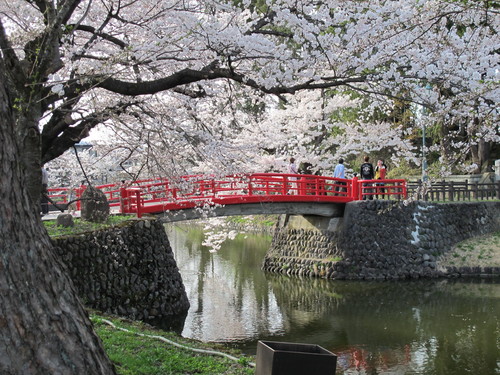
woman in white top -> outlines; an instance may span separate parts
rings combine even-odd
[[[291,157],[289,161],[290,161],[290,163],[288,167],[288,170],[289,174],[298,174],[297,166],[296,166],[295,162],[295,158]],[[295,195],[298,193],[297,188],[297,184],[294,182],[295,183],[290,183],[290,189],[288,190],[288,194],[291,195]],[[297,177],[294,176],[289,178],[290,181],[297,181]]]

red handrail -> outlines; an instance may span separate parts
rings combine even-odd
[[[268,202],[320,202],[343,203],[362,199],[385,198],[394,197],[398,199],[405,199],[407,195],[406,181],[401,179],[374,180],[342,179],[323,176],[295,174],[260,173],[242,174],[221,177],[198,175],[184,176],[174,179],[159,178],[136,181],[129,183],[127,187],[116,184],[109,184],[96,186],[105,193],[111,202],[109,206],[118,206],[121,213],[133,213],[140,217],[145,213],[157,213],[169,210],[175,210],[198,207],[205,205]],[[65,203],[68,188],[57,188],[48,190],[56,194],[50,196],[62,198]],[[86,187],[76,188],[77,198],[81,196]]]

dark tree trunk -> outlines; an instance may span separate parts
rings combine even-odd
[[[0,374],[114,374],[114,368],[105,353],[99,338],[95,335],[90,321],[76,295],[72,282],[56,257],[47,234],[42,225],[33,199],[28,198],[27,182],[34,179],[29,177],[22,159],[23,149],[12,111],[12,100],[8,95],[4,82],[3,67],[0,61],[0,331]],[[34,163],[40,162],[35,158]]]
[[[473,173],[483,173],[488,172],[490,154],[491,150],[491,145],[482,138],[478,139],[476,134],[478,127],[479,129],[480,121],[476,116],[473,121],[473,126],[469,127],[468,131],[469,141],[471,144],[471,152],[472,160],[477,166],[476,170],[473,171]],[[476,140],[476,142],[472,141]]]
[[[18,117],[17,122],[17,136],[20,141],[21,151],[21,155],[24,166],[27,192],[29,196],[35,203],[36,212],[39,212],[39,203],[41,192],[41,181],[42,177],[41,170],[41,139],[38,127],[38,120],[41,116],[41,112],[33,108],[29,111],[27,111],[28,115]]]
[[[488,172],[489,166],[489,161],[491,148],[490,143],[485,141],[484,139],[480,139],[476,144],[471,146],[472,161],[478,166],[474,173],[483,173]]]

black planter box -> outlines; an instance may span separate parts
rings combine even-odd
[[[256,357],[256,370],[255,375],[335,375],[336,369],[337,356],[329,351],[317,345],[311,344],[290,343],[266,341],[258,341]]]

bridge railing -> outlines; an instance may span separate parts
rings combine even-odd
[[[308,196],[334,196],[338,197],[337,199],[343,198],[350,199],[353,197],[353,180],[336,178],[323,176],[295,174],[281,174],[263,173],[261,174],[252,174],[250,179],[253,189],[257,191],[257,194],[272,195],[289,195],[301,197]]]
[[[201,175],[184,176],[174,179],[160,178],[136,181],[124,185],[120,184],[111,184],[96,186],[106,194],[111,207],[119,207],[121,213],[134,213],[140,216],[145,213],[155,213],[163,211],[199,207],[204,205],[266,202],[323,202],[342,203],[364,199],[404,199],[407,195],[406,180],[375,180],[341,179],[323,176],[295,174],[256,173],[234,175],[221,177]],[[68,188],[49,189],[53,196],[66,203]],[[78,199],[86,187],[76,189]]]
[[[69,188],[65,187],[62,187],[58,188],[51,188],[46,190],[48,190],[48,194],[52,201],[56,203],[67,203],[68,198],[69,194]]]
[[[359,188],[359,194],[356,200],[369,199],[407,199],[407,185],[406,180],[396,179],[386,179],[382,180],[358,180]]]

